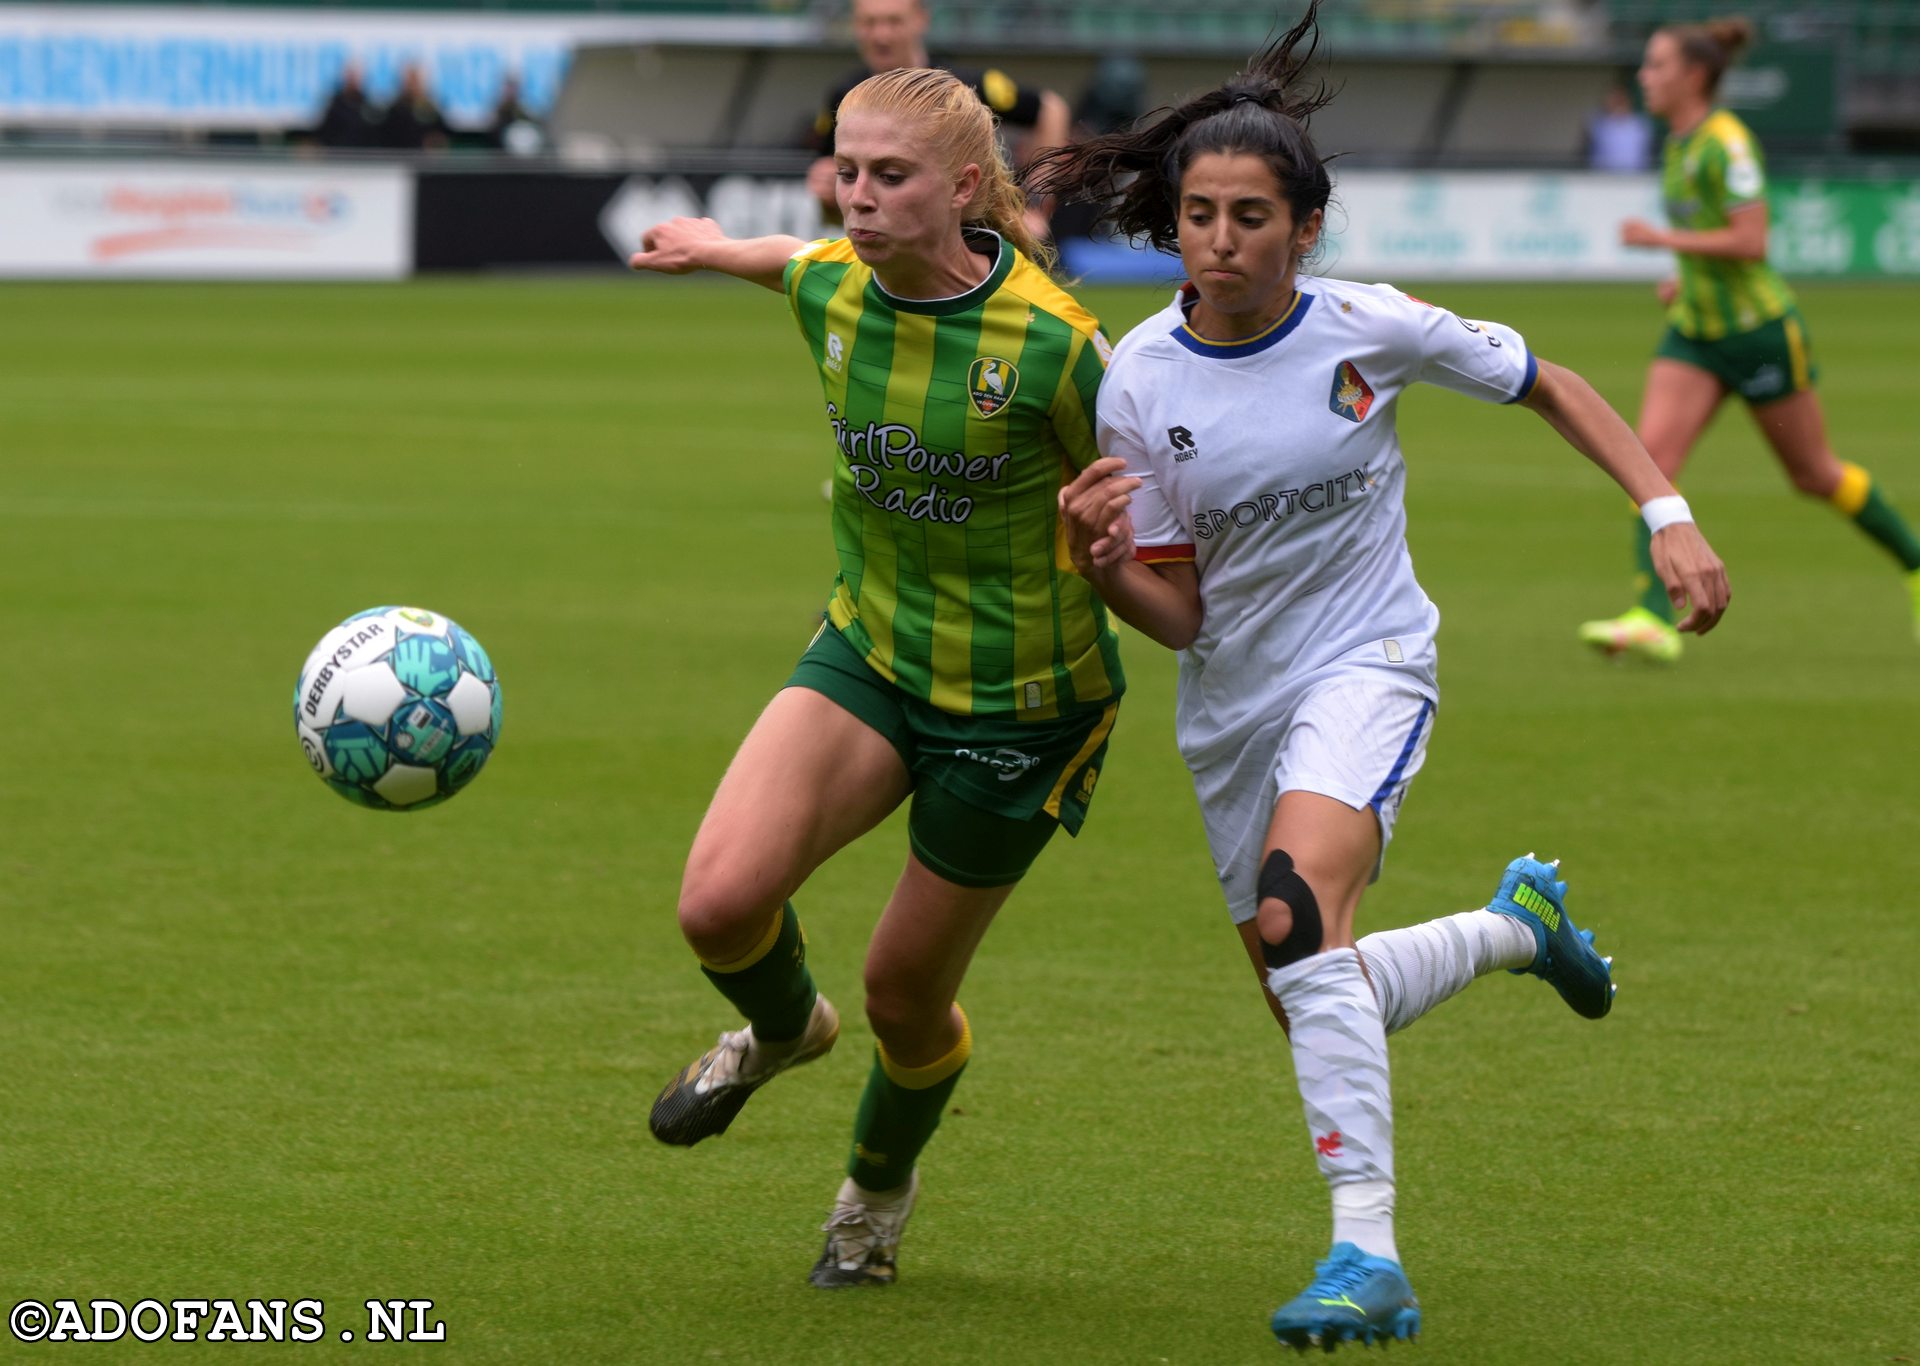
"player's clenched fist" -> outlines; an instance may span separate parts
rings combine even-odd
[[[1134,552],[1131,520],[1127,512],[1131,492],[1141,486],[1141,479],[1131,476],[1119,477],[1126,461],[1118,457],[1104,457],[1089,464],[1072,483],[1061,490],[1059,501],[1071,562],[1082,577],[1130,559]]]

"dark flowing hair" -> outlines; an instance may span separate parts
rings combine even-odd
[[[1753,42],[1755,30],[1752,22],[1744,18],[1728,16],[1711,19],[1697,23],[1667,25],[1656,31],[1672,36],[1677,42],[1686,61],[1704,72],[1706,77],[1705,94],[1710,99],[1715,97],[1725,72]]]
[[[1318,49],[1317,0],[1311,0],[1301,20],[1249,61],[1246,68],[1213,90],[1145,116],[1127,129],[1043,153],[1029,166],[1025,178],[1029,195],[1088,202],[1098,206],[1100,219],[1121,234],[1171,252],[1178,249],[1178,205],[1183,175],[1196,158],[1209,153],[1257,155],[1272,170],[1298,226],[1332,197],[1327,162],[1314,147],[1308,125],[1313,113],[1330,103],[1335,93],[1322,81],[1305,77]]]

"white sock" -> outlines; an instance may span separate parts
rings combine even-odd
[[[1391,1181],[1357,1181],[1333,1186],[1333,1243],[1350,1242],[1369,1255],[1399,1262],[1394,1236],[1393,1218],[1395,1203],[1395,1187]]]
[[[1368,985],[1355,949],[1337,949],[1270,972],[1268,984],[1287,1012],[1296,1078],[1320,1170],[1334,1191],[1335,1241],[1350,1241],[1369,1254],[1399,1260],[1393,1238],[1393,1188],[1392,1115],[1386,1040],[1379,1002]]]
[[[1396,1033],[1467,987],[1478,976],[1500,969],[1523,968],[1532,963],[1538,950],[1531,930],[1515,918],[1480,908],[1399,929],[1377,932],[1360,939],[1358,946],[1377,992],[1387,1034]]]
[[[917,1193],[917,1189],[912,1182],[887,1191],[870,1191],[849,1177],[844,1179],[836,1198],[839,1204],[860,1204],[876,1210],[890,1210],[910,1202]]]

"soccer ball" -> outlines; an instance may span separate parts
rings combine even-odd
[[[337,793],[355,803],[379,810],[419,810],[447,799],[475,778],[498,742],[502,720],[502,691],[491,660],[474,637],[446,617],[419,608],[385,606],[358,613],[324,635],[303,665],[294,694],[294,716],[299,742],[313,770]]]

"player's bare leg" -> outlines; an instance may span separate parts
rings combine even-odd
[[[653,1105],[649,1127],[661,1141],[685,1146],[724,1132],[752,1093],[781,1071],[825,1054],[837,1039],[838,1020],[831,1003],[817,993],[805,965],[805,940],[789,898],[822,861],[884,818],[910,790],[906,768],[888,740],[820,693],[796,686],[777,693],[749,733],[719,786],[688,857],[678,909],[680,927],[716,987],[748,1018],[747,1028],[723,1031],[715,1045],[669,1081]]]
[[[955,998],[977,946],[1014,885],[970,889],[945,880],[911,855],[869,946],[865,974],[867,1015],[877,1039],[875,1058],[856,1123],[849,1171],[825,1225],[826,1243],[809,1279],[821,1288],[891,1284],[897,1275],[897,1245],[919,1192],[918,1156],[938,1124],[971,1051],[971,1027]]]
[[[1865,468],[1838,459],[1828,443],[1821,404],[1813,391],[1806,390],[1752,409],[1755,422],[1797,490],[1830,503],[1899,561],[1908,581],[1916,635],[1920,637],[1920,541]]]
[[[1679,361],[1663,358],[1654,360],[1649,371],[1636,433],[1663,474],[1676,483],[1693,447],[1712,420],[1729,390],[1711,373]],[[1584,622],[1577,633],[1583,642],[1608,656],[1631,656],[1668,664],[1678,659],[1683,647],[1664,588],[1652,565],[1649,529],[1635,516],[1637,603],[1620,617]]]
[[[1248,956],[1261,990],[1265,1004],[1284,1033],[1289,1028],[1285,1011],[1272,991],[1267,981],[1270,970],[1261,946],[1258,922],[1254,920],[1234,925],[1244,949]]]
[[[1650,364],[1636,433],[1663,474],[1676,485],[1693,448],[1705,432],[1728,393],[1726,386],[1712,373],[1676,360],[1660,358]]]

